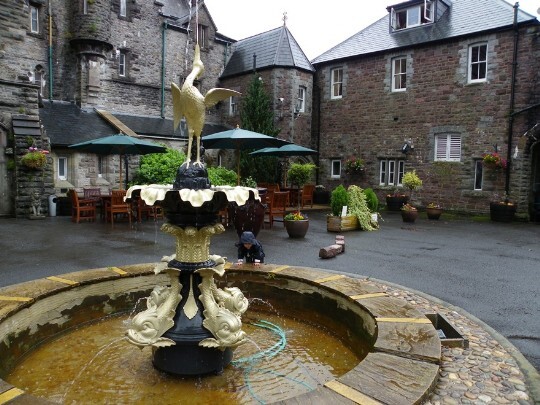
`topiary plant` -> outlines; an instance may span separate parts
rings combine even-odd
[[[347,190],[349,198],[349,203],[348,210],[349,214],[354,215],[357,217],[360,227],[363,230],[370,231],[378,229],[378,224],[372,222],[371,210],[369,208],[366,202],[366,196],[361,188],[355,185],[351,185]]]
[[[378,198],[374,191],[370,188],[368,188],[363,190],[363,192],[366,198],[366,203],[371,212],[374,213],[378,211],[378,209],[379,203]]]
[[[348,206],[348,195],[347,191],[343,185],[338,185],[332,192],[330,206],[331,204],[332,215],[337,216],[341,216],[343,206]]]

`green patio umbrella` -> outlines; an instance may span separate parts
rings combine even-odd
[[[205,149],[234,149],[237,153],[237,165],[238,185],[240,180],[240,151],[243,150],[255,149],[267,147],[279,147],[290,143],[282,139],[251,131],[242,129],[238,127],[237,128],[201,137],[202,143]]]
[[[308,148],[295,144],[287,144],[280,147],[269,147],[261,149],[255,151],[250,153],[250,155],[255,156],[276,156],[280,157],[295,156],[301,156],[314,155],[319,153],[315,150]]]
[[[68,147],[83,152],[92,153],[102,155],[120,155],[120,162],[119,179],[120,187],[122,187],[122,155],[142,155],[154,153],[162,153],[166,152],[166,148],[157,144],[120,133],[120,134],[95,139],[71,145]]]

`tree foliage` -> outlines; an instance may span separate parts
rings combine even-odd
[[[172,184],[175,179],[177,170],[186,159],[185,154],[181,151],[175,149],[167,148],[165,153],[148,154],[140,157],[140,166],[133,179],[132,184]]]
[[[264,88],[264,84],[259,75],[254,74],[243,100],[240,117],[241,119],[241,128],[275,137],[281,130],[274,125],[274,114],[270,97]],[[240,160],[240,169],[241,177],[246,177],[250,176],[259,182],[275,182],[279,179],[278,170],[278,159],[274,157],[254,157],[249,155],[250,151],[241,151]]]
[[[220,166],[221,167],[208,167],[207,172],[208,170],[208,176],[211,184],[215,186],[224,186],[222,185],[237,186],[237,174],[233,171]]]

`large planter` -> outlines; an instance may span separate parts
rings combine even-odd
[[[316,189],[313,194],[313,202],[314,204],[318,204],[325,205],[330,203],[330,192],[328,191],[319,191]]]
[[[426,212],[428,219],[433,220],[438,220],[442,214],[443,210],[442,208],[428,208],[430,207],[426,208]]]
[[[304,220],[284,220],[284,225],[288,234],[290,238],[304,238],[308,230],[309,226],[309,218]]]
[[[404,195],[393,195],[389,196],[386,196],[386,206],[388,211],[400,211],[403,205],[405,205],[408,201],[408,196]]]
[[[416,210],[401,210],[401,213],[403,222],[410,223],[414,223],[416,220],[418,216],[418,211]]]
[[[353,215],[349,215],[345,216],[327,216],[327,231],[332,232],[339,232],[355,230],[359,229],[359,223],[357,217]]]
[[[514,215],[517,209],[517,204],[500,202],[490,202],[490,217],[492,221],[501,222],[512,222],[514,218]]]
[[[261,202],[252,198],[250,198],[244,206],[239,206],[234,202],[229,203],[228,208],[228,214],[230,221],[234,226],[239,237],[245,231],[251,231],[256,237],[261,229],[264,220],[265,208]]]

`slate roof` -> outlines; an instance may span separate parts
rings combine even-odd
[[[397,32],[391,33],[389,29],[389,14],[311,61],[314,65],[322,63],[401,48],[409,47],[431,42],[471,35],[503,28],[509,28],[513,25],[514,13],[513,6],[503,0],[453,0],[450,7],[435,23],[407,29]],[[538,22],[535,17],[519,9],[518,16],[518,23],[531,22]]]
[[[64,147],[76,143],[116,134],[118,130],[111,125],[94,110],[83,110],[75,104],[70,102],[44,100],[39,115],[47,135],[50,139],[52,147]],[[182,134],[187,133],[179,128],[173,133],[173,119],[156,117],[114,113],[112,114],[139,135],[175,139],[188,139]],[[206,123],[203,129],[203,136],[230,129],[229,127],[212,123]]]
[[[260,70],[273,67],[292,67],[312,72],[315,71],[308,59],[286,26],[284,26],[241,40],[232,45],[232,54],[221,77],[223,78],[242,74],[253,71],[253,55],[256,54],[256,69]]]
[[[39,115],[47,135],[50,138],[52,146],[60,147],[101,137],[117,134],[118,132],[115,128],[108,124],[94,111],[87,111],[83,110],[75,104],[70,102],[43,100],[43,106],[39,111]]]

